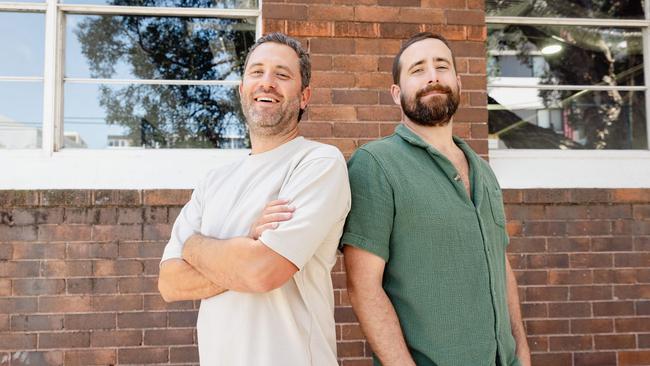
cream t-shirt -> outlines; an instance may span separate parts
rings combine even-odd
[[[210,171],[180,213],[174,225],[169,243],[165,248],[162,260],[181,257],[183,243],[194,233],[221,239],[247,235],[253,222],[258,218],[266,204],[274,199],[289,199],[296,209],[292,218],[279,224],[276,229],[265,231],[260,238],[263,243],[296,265],[300,270],[281,287],[266,293],[246,293],[230,291],[201,301],[197,324],[200,365],[218,366],[322,366],[337,365],[333,291],[330,272],[336,260],[336,250],[350,205],[350,191],[345,160],[337,148],[298,137],[268,152],[253,155]]]

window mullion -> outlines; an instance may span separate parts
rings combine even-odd
[[[56,83],[57,75],[57,55],[58,49],[57,45],[59,16],[57,8],[57,0],[47,0],[47,6],[45,14],[45,44],[44,61],[43,84],[43,112],[42,147],[43,152],[49,156],[55,151],[55,126],[61,121],[57,121],[57,104],[56,91],[57,87]]]

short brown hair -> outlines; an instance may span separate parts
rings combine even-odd
[[[439,34],[435,34],[430,32],[422,32],[414,35],[405,41],[403,43],[399,51],[395,57],[393,63],[392,71],[393,79],[393,83],[397,85],[400,81],[400,76],[401,68],[400,59],[402,54],[408,47],[417,42],[427,39],[435,39],[439,40],[443,43],[450,49],[452,57],[452,61],[455,72],[456,70],[456,62],[448,40],[443,36]]]

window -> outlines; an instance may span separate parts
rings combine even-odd
[[[17,175],[0,178],[0,187],[8,188],[25,187],[26,181],[43,181],[39,188],[58,188],[50,182],[60,176],[61,188],[97,188],[90,180],[102,179],[66,166],[89,165],[91,160],[110,169],[122,155],[137,158],[124,160],[118,170],[135,171],[129,164],[147,165],[152,161],[159,160],[163,150],[183,149],[187,152],[171,156],[182,156],[190,166],[195,158],[234,156],[213,149],[248,149],[249,139],[241,112],[237,90],[246,53],[261,32],[260,5],[258,0],[62,0],[6,2],[0,0],[0,97],[0,164],[14,164]],[[18,177],[30,162],[35,167],[62,164],[53,177]],[[132,183],[133,188],[164,187],[162,183],[143,184]],[[74,183],[81,173],[87,175],[81,187]],[[188,187],[193,181],[170,185]]]
[[[516,187],[614,187],[635,186],[641,182],[650,182],[650,170],[635,165],[641,161],[650,166],[648,116],[648,62],[643,62],[648,50],[650,22],[646,16],[642,0],[614,0],[605,2],[568,0],[486,0],[489,140],[491,162],[505,186]],[[622,169],[628,170],[626,174],[615,174]]]

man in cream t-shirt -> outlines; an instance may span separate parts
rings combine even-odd
[[[252,147],[251,155],[210,171],[194,191],[175,223],[161,262],[159,289],[166,301],[202,299],[197,323],[200,365],[253,366],[320,366],[337,365],[333,291],[330,272],[336,260],[336,249],[350,205],[350,194],[345,160],[336,148],[298,137],[298,121],[310,98],[310,58],[297,41],[277,32],[263,37],[252,47],[247,59],[240,91],[242,106],[249,127]]]

